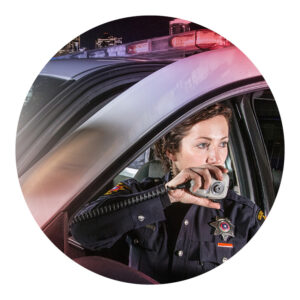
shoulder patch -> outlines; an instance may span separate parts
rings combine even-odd
[[[263,222],[266,218],[266,216],[265,216],[263,211],[260,209],[258,209],[257,212],[257,219],[259,222]]]
[[[112,195],[112,194],[117,192],[126,190],[130,191],[129,187],[125,185],[125,184],[121,182],[122,183],[120,183],[113,188],[106,192],[104,195]]]

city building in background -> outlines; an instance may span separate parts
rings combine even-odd
[[[116,46],[123,44],[123,37],[118,37],[105,31],[100,37],[94,36],[94,46],[90,42],[92,41],[93,37],[91,36],[88,37],[83,34],[82,43],[86,47],[82,47],[81,42],[81,35],[72,40],[56,53],[55,57],[69,54],[71,55],[77,52],[82,52],[88,49],[98,49]],[[182,33],[189,32],[194,29],[192,23],[188,21],[180,19],[176,19],[170,20],[170,19],[161,27],[165,27],[169,22],[169,35],[174,35]]]
[[[116,37],[112,36],[107,33],[104,33],[102,37],[97,39],[95,42],[95,47],[96,49],[101,48],[109,47],[110,46],[114,46],[122,44],[122,37]]]
[[[185,32],[190,31],[190,24],[191,22],[185,20],[179,19],[174,19],[169,22],[169,34],[171,35]]]
[[[80,48],[80,36],[78,36],[63,47],[63,48],[59,50],[55,56],[58,56],[67,54],[77,52],[84,50]]]

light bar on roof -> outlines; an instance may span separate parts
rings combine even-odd
[[[213,31],[206,29],[202,29],[204,30],[198,30],[196,33],[196,45],[200,48],[209,50],[226,47],[231,45],[231,43],[223,37]]]
[[[173,51],[185,53],[189,51],[196,52],[226,47],[231,45],[231,43],[223,37],[213,31],[206,29],[201,29],[199,30],[189,31],[182,33],[160,37],[153,38],[146,40],[108,47],[86,51],[81,53],[69,54],[64,56],[52,58],[55,59],[82,58],[93,58],[116,57],[128,57],[138,55],[148,55],[154,57],[163,54],[164,58],[173,57]]]
[[[190,47],[191,47],[195,46],[195,33],[187,35],[176,36],[171,39],[171,46],[175,48]]]
[[[208,50],[220,48],[228,46],[232,44],[227,40],[218,34],[210,30],[206,29],[202,29],[200,30],[194,31],[189,34],[183,34],[175,36],[170,39],[170,45],[175,48],[185,48],[196,47],[204,50]]]
[[[132,44],[127,46],[127,53],[130,54],[136,54],[145,53],[149,52],[149,45],[148,41],[146,42],[144,42]]]

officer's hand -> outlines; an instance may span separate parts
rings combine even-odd
[[[193,187],[193,192],[200,188],[204,189],[208,189],[211,184],[212,174],[218,180],[223,180],[223,173],[227,173],[229,171],[227,169],[221,166],[215,166],[207,164],[197,168],[190,168],[184,169],[179,173],[170,181],[166,185],[166,187],[175,187],[179,185],[187,182],[193,179],[195,183]],[[220,209],[220,204],[213,202],[207,198],[203,198],[192,195],[188,190],[184,189],[177,189],[173,190],[169,190],[168,193],[171,203],[178,202],[189,204],[194,204],[211,208]]]

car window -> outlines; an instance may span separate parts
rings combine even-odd
[[[38,76],[31,87],[24,102],[24,103],[20,117],[18,127],[18,131],[34,116],[36,115],[38,111],[42,109],[47,103],[49,101],[56,95],[66,87],[69,81],[59,78],[52,77],[46,76]]]
[[[284,142],[282,126],[279,112],[275,101],[270,91],[269,90],[258,94],[254,94],[253,99],[253,106],[256,116],[261,132],[262,137],[264,141],[266,151],[268,156],[273,177],[273,182],[275,193],[278,191],[281,178],[282,174],[284,157]]]
[[[149,148],[136,158],[113,179],[113,185],[115,185],[119,183],[121,181],[130,178],[134,178],[140,169],[147,163],[151,160],[150,155],[150,153],[152,157],[153,153],[153,150],[150,148]]]
[[[265,206],[262,200],[265,194],[260,194],[262,188],[258,176],[263,176],[255,173],[256,169],[252,151],[258,151],[248,145],[252,144],[249,135],[253,138],[261,140],[262,146],[266,148],[266,161],[269,161],[271,167],[272,173],[270,180],[273,181],[275,196],[278,190],[282,174],[284,154],[283,147],[283,137],[282,126],[278,110],[275,102],[269,90],[265,90],[246,95],[255,99],[253,109],[256,118],[261,132],[253,133],[254,125],[249,132],[242,126],[245,116],[235,109],[232,110],[235,120],[242,118],[242,123],[238,122],[232,122],[231,127],[231,133],[229,145],[229,154],[226,163],[226,168],[228,168],[230,177],[230,188],[234,190],[237,194],[244,196],[263,207]],[[115,177],[112,184],[116,185],[122,180],[129,178],[134,178],[140,181],[146,177],[163,177],[164,171],[157,171],[159,166],[150,148],[134,160]],[[229,99],[225,101],[228,106],[238,105],[240,100],[243,96],[235,98]]]

